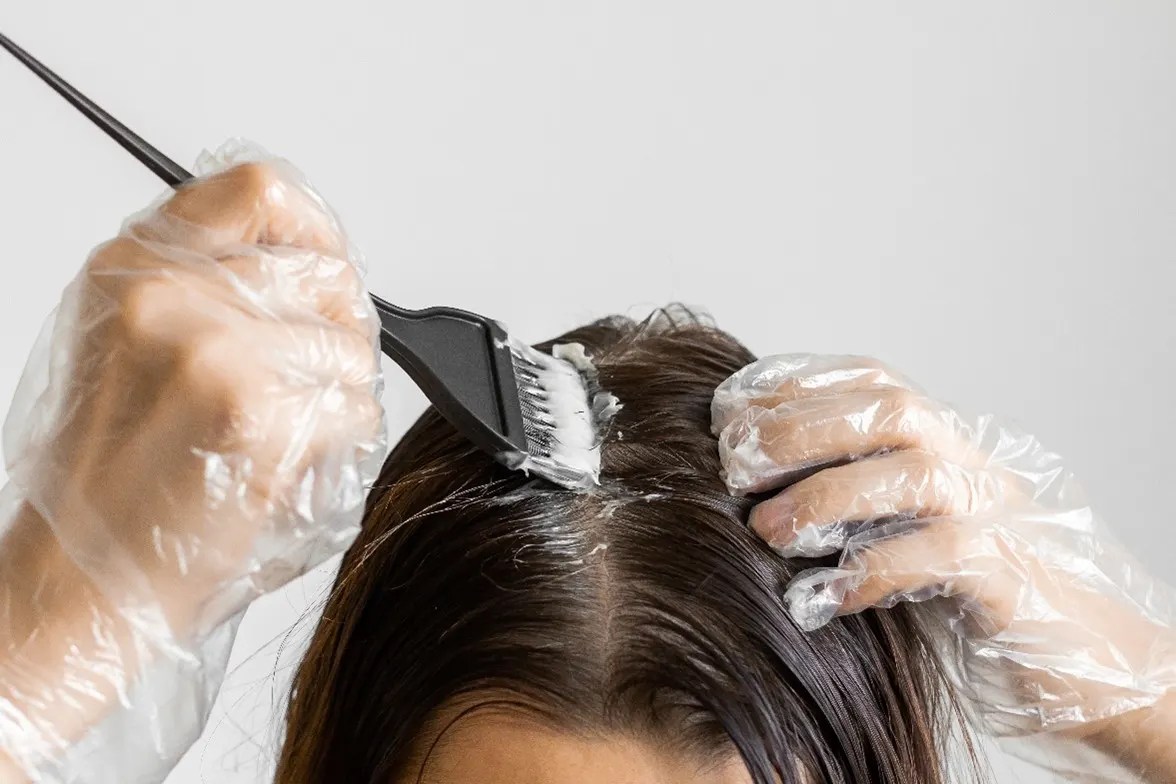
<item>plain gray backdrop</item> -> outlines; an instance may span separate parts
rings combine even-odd
[[[761,352],[805,351],[877,354],[966,411],[994,411],[1032,431],[1069,459],[1103,513],[1145,563],[1172,580],[1173,516],[1167,502],[1176,468],[1173,381],[1176,177],[1176,5],[1166,2],[784,2],[652,0],[342,0],[62,1],[5,2],[0,28],[184,165],[231,135],[251,138],[298,163],[336,207],[369,260],[371,289],[402,305],[454,304],[501,318],[521,337],[536,341],[608,313],[633,313],[674,300],[707,307],[722,325]],[[89,251],[162,190],[159,182],[7,56],[0,56],[0,236],[5,300],[0,310],[0,398],[9,399],[40,324]],[[239,636],[232,673],[208,731],[170,780],[176,784],[265,782],[287,679],[331,566],[253,608]],[[389,366],[387,405],[394,437],[423,408],[423,398]],[[1038,774],[1006,772],[1000,780],[1045,781]]]

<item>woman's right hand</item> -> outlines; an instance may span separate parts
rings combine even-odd
[[[64,550],[106,591],[122,593],[128,603],[160,604],[182,637],[191,623],[207,627],[306,568],[316,552],[356,524],[369,478],[378,468],[384,446],[378,354],[378,318],[349,254],[347,241],[330,210],[288,164],[276,162],[241,164],[182,188],[164,204],[129,220],[118,237],[97,248],[68,293],[54,336],[57,363],[45,394],[41,394],[9,469],[25,498],[47,521]]]
[[[379,322],[337,218],[297,172],[283,161],[236,164],[185,186],[165,202],[128,220],[118,237],[97,248],[67,291],[51,333],[42,335],[5,426],[5,453],[19,508],[0,529],[0,653],[0,743],[29,770],[32,759],[63,750],[105,712],[127,705],[136,667],[169,658],[187,672],[213,630],[257,598],[343,549],[357,531],[367,490],[379,469],[385,449],[378,347]]]

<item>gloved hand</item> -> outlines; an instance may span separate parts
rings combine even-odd
[[[66,293],[51,331],[42,337],[5,426],[5,450],[11,482],[9,523],[0,554],[23,553],[0,577],[0,746],[33,780],[106,781],[159,780],[198,734],[219,684],[237,618],[249,602],[342,550],[357,532],[367,488],[378,472],[385,450],[376,314],[359,276],[354,255],[334,214],[290,164],[272,159],[223,167],[253,153],[232,147],[212,167],[220,169],[127,221],[118,237],[97,248]]]
[[[1063,463],[1032,437],[999,425],[990,418],[966,419],[881,363],[860,357],[789,355],[765,358],[735,374],[717,390],[712,410],[728,487],[739,495],[786,488],[753,509],[750,525],[784,557],[805,558],[841,553],[838,567],[806,570],[789,585],[785,599],[798,625],[815,630],[839,614],[928,600],[956,645],[965,678],[962,686],[996,734],[1010,736],[1078,729],[1159,701],[1176,686],[1176,605],[1168,588],[1152,578],[1108,535]]]

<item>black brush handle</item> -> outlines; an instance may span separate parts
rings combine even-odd
[[[512,356],[507,334],[500,325],[484,316],[449,307],[433,307],[416,311],[404,309],[373,296],[382,325],[381,350],[399,365],[441,413],[480,447],[491,454],[515,453],[526,454],[528,450],[519,404]]]
[[[158,176],[171,188],[178,188],[193,179],[193,175],[134,132],[6,36],[0,33],[0,46],[8,51],[116,142]],[[395,321],[393,314],[408,314],[412,311],[404,311],[373,295],[372,297],[383,320]],[[400,321],[412,322],[407,316]]]
[[[381,322],[381,350],[403,368],[441,413],[484,450],[494,455],[524,454],[528,452],[511,349],[505,331],[497,323],[485,317],[452,308],[434,308],[418,311],[402,309],[372,294]],[[194,177],[4,35],[0,33],[0,47],[6,49],[108,135],[163,180],[169,187],[178,188]]]
[[[143,163],[170,187],[175,188],[192,178],[191,174],[143,139],[40,62],[0,32],[0,46],[7,50],[82,113],[102,129],[114,140]]]

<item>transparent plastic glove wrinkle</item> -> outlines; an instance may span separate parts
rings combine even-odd
[[[968,419],[927,395],[903,376],[875,360],[861,357],[796,354],[766,357],[736,373],[716,390],[712,413],[727,485],[736,494],[779,492],[753,509],[750,525],[785,558],[812,558],[841,553],[837,567],[808,569],[795,578],[784,597],[798,626],[815,630],[838,615],[920,601],[941,621],[964,692],[989,730],[1003,738],[1040,739],[1053,756],[1044,760],[1022,744],[1018,753],[1076,775],[1056,750],[1097,722],[1155,704],[1176,686],[1176,606],[1171,589],[1152,577],[1109,534],[1061,459],[1028,435],[988,417]],[[1090,770],[1089,781],[1137,781],[1129,774]],[[1090,766],[1088,750],[1070,746]]]
[[[4,450],[11,484],[5,489],[0,545],[0,753],[0,782],[161,782],[203,727],[220,684],[240,616],[250,602],[344,550],[358,532],[365,497],[386,453],[376,314],[361,280],[361,261],[333,212],[293,166],[236,140],[201,160],[198,179],[126,221],[117,237],[95,249],[36,343],[4,427]]]

